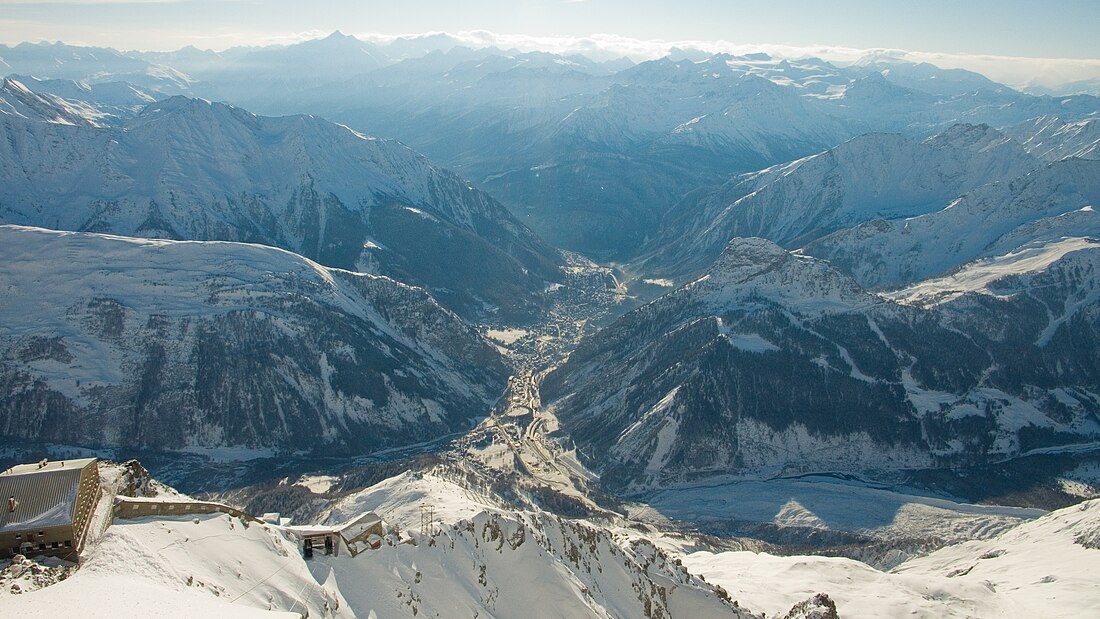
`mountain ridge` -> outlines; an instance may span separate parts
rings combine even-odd
[[[538,311],[540,292],[559,277],[560,258],[494,200],[400,144],[377,140],[311,116],[267,118],[230,106],[176,96],[153,104],[118,128],[61,127],[6,117],[0,120],[0,131],[10,137],[0,149],[0,222],[167,238],[259,242],[289,249],[327,265],[354,270],[377,271],[432,289],[447,303],[469,317],[497,311],[516,320]],[[440,263],[449,261],[449,274],[441,271]]]

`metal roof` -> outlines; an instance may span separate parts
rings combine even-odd
[[[96,461],[95,457],[82,459],[47,462],[44,468],[37,463],[18,465],[0,473],[0,533],[57,526],[71,523],[75,509],[81,471]],[[9,510],[8,498],[14,496],[18,504],[14,512]]]

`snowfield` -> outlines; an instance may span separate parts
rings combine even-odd
[[[363,512],[372,511],[382,516],[389,523],[402,530],[419,530],[421,520],[420,505],[429,505],[433,506],[433,519],[437,526],[449,526],[485,511],[504,513],[495,500],[463,487],[438,475],[407,472],[345,497],[336,502],[324,520],[329,523],[342,522]]]
[[[757,617],[724,601],[715,589],[683,570],[650,543],[640,542],[622,547],[603,529],[577,521],[567,521],[544,512],[502,515],[486,512],[437,531],[437,535],[417,536],[418,543],[389,546],[352,558],[345,556],[315,558],[309,565],[319,579],[331,570],[350,607],[361,617],[425,616],[430,617],[631,617],[654,616],[689,617]]]
[[[741,599],[745,605],[765,612],[768,617],[781,616],[791,605],[821,590],[836,602],[839,615],[847,619],[894,617],[936,618],[951,617],[1025,618],[1100,617],[1100,591],[1095,582],[1100,560],[1100,501],[1092,500],[1016,526],[992,538],[947,547],[927,556],[911,560],[887,573],[850,559],[818,557],[782,557],[746,552],[696,552],[683,558],[688,569],[727,589],[734,598]]]
[[[435,476],[405,474],[384,482],[342,503],[330,518],[341,522],[345,512],[370,504],[402,523],[396,528],[410,530],[420,504],[436,504],[438,520],[425,532],[389,533],[379,550],[304,560],[296,543],[277,527],[245,522],[224,514],[118,520],[87,555],[85,564],[74,575],[52,587],[19,595],[0,594],[0,615],[52,618],[61,608],[81,617],[176,617],[307,616],[314,617],[431,617],[484,616],[628,617],[647,616],[758,618],[726,600],[720,591],[691,575],[655,545],[645,540],[625,540],[594,524],[563,519],[546,512],[521,512],[486,509],[457,485]]]
[[[1025,510],[955,505],[955,511],[1002,515],[997,531],[982,540],[957,543],[884,572],[853,559],[815,556],[776,556],[763,553],[694,551],[653,530],[654,542],[638,532],[548,514],[488,508],[479,496],[438,475],[406,473],[347,498],[329,516],[333,520],[367,505],[400,523],[378,550],[303,560],[296,543],[277,527],[242,521],[225,514],[117,520],[87,553],[82,568],[49,588],[16,595],[0,590],[0,615],[50,618],[64,612],[83,617],[300,617],[527,617],[784,617],[791,608],[820,593],[828,594],[844,619],[891,617],[1085,617],[1100,614],[1100,591],[1093,584],[1100,562],[1100,499],[1009,525],[1010,516],[1034,517]],[[855,515],[867,504],[834,500],[835,513],[822,513],[817,519],[833,521],[843,510]],[[420,504],[434,505],[437,519],[422,535],[417,529]],[[843,492],[843,485],[817,482],[820,491]],[[929,518],[950,521],[942,504]],[[743,498],[761,494],[758,489],[740,488]]]
[[[976,260],[941,278],[932,278],[884,295],[898,302],[912,305],[927,306],[945,303],[968,293],[975,293],[993,296],[1006,296],[1014,291],[999,291],[992,289],[992,284],[1012,276],[1024,275],[1042,272],[1069,254],[1086,250],[1095,250],[1100,244],[1091,239],[1084,238],[1065,237],[1048,243],[1037,242],[1029,244],[1001,256]],[[1091,207],[1086,207],[1090,213]]]
[[[934,539],[949,543],[988,538],[1045,514],[1044,510],[1023,508],[964,504],[944,499],[903,493],[867,484],[826,477],[827,476],[762,480],[718,478],[702,483],[669,488],[652,493],[645,501],[650,508],[669,518],[692,521],[696,523],[723,522],[771,523],[781,527],[804,527],[829,531],[855,533],[882,539]]]
[[[782,617],[795,603],[819,592],[826,592],[837,605],[838,614],[844,619],[878,619],[890,617],[938,618],[1009,617],[1008,606],[983,584],[955,582],[944,577],[902,576],[879,571],[861,562],[845,558],[806,556],[785,557],[753,552],[726,552],[717,554],[701,551],[684,557],[683,562],[688,569],[723,587],[746,606],[762,612],[768,617]]]
[[[55,617],[63,615],[86,617],[298,617],[307,612],[313,617],[353,617],[346,607],[339,609],[341,599],[335,590],[325,588],[313,579],[295,543],[275,529],[255,523],[249,524],[225,514],[205,514],[192,517],[147,518],[116,521],[96,546],[87,553],[84,566],[71,577],[51,587],[19,595],[0,594],[0,615],[28,617]]]

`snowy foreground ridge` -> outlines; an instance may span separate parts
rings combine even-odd
[[[0,595],[3,616],[162,617],[308,616],[313,617],[784,617],[794,607],[824,592],[842,617],[1085,617],[1100,614],[1100,598],[1092,578],[1100,567],[1100,501],[1090,501],[1025,522],[987,540],[949,546],[884,573],[851,559],[801,556],[782,557],[748,552],[689,552],[665,541],[652,542],[637,534],[539,512],[509,512],[475,502],[467,490],[437,477],[405,474],[348,497],[332,514],[369,505],[393,514],[393,525],[411,524],[416,505],[429,492],[440,508],[442,519],[431,531],[390,533],[380,550],[303,560],[298,548],[279,527],[242,521],[225,514],[118,520],[88,553],[84,565],[67,579],[43,590],[12,596],[6,586]]]
[[[1100,595],[1097,591],[1095,576],[1100,563],[1100,501],[1095,500],[1066,508],[1018,526],[991,539],[952,545],[925,557],[913,559],[885,574],[851,559],[816,557],[776,557],[745,552],[695,553],[684,558],[685,567],[726,588],[733,597],[771,617],[812,591],[826,591],[835,602],[841,618],[916,617],[1094,617],[1100,615]]]

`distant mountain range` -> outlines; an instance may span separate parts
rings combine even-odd
[[[264,118],[231,106],[177,96],[151,104],[119,126],[103,128],[55,121],[71,111],[9,83],[7,90],[37,100],[37,119],[10,115],[0,117],[6,139],[0,149],[0,222],[59,229],[185,240],[224,240],[263,243],[288,249],[327,266],[384,274],[427,288],[451,308],[469,317],[497,315],[511,319],[531,318],[539,309],[541,292],[559,277],[560,256],[517,221],[495,200],[400,144],[371,138],[311,116]]]
[[[1053,97],[1023,94],[972,72],[878,56],[842,67],[817,58],[781,59],[762,54],[736,56],[681,50],[671,57],[640,63],[490,48],[469,49],[446,35],[373,43],[336,32],[325,38],[292,45],[205,52],[192,48],[166,53],[126,53],[53,44],[0,47],[0,57],[13,73],[97,83],[127,81],[157,97],[183,93],[224,101],[264,114],[315,113],[373,135],[399,139],[489,191],[551,244],[619,261],[634,258],[658,222],[671,214],[684,195],[705,186],[719,186],[735,175],[811,155],[867,132],[894,132],[921,139],[961,122],[1008,128],[1041,116],[1057,116],[1063,124],[1087,121],[1097,112],[1096,96]],[[1050,149],[1072,138],[1058,136]]]
[[[294,401],[293,423],[327,428],[323,443],[354,451],[383,444],[356,437],[381,418],[402,417],[389,444],[437,437],[467,424],[507,374],[506,363],[468,325],[539,325],[574,262],[559,247],[614,265],[640,301],[668,293],[612,321],[544,378],[542,399],[558,413],[564,431],[611,489],[642,488],[706,475],[813,467],[842,469],[951,467],[987,463],[1100,436],[1096,286],[1099,98],[1026,95],[973,73],[877,56],[843,67],[815,58],[714,55],[688,50],[645,63],[461,46],[446,37],[377,44],[339,34],[296,45],[208,52],[124,53],[51,44],[0,48],[0,56],[13,73],[0,92],[0,224],[87,233],[80,237],[10,226],[4,232],[52,258],[74,241],[149,250],[162,238],[216,262],[257,243],[291,262],[272,273],[309,273],[267,282],[245,326],[222,316],[223,280],[186,281],[205,328],[230,341],[209,349],[185,337],[157,357],[137,345],[162,313],[127,302],[134,295],[160,298],[134,262],[118,267],[120,292],[106,278],[46,327],[12,313],[4,368],[28,398],[9,397],[15,436],[34,436],[35,406],[56,397],[67,429],[111,408],[112,397],[144,403],[136,373],[108,373],[103,392],[59,384],[58,364],[137,368],[177,367],[152,379],[150,411],[185,400],[171,423],[205,424],[212,410],[201,398],[227,398],[249,424],[213,423],[199,443],[305,449],[279,412]],[[185,356],[236,348],[311,358],[344,350],[357,380],[344,382],[318,361],[265,377],[263,396],[247,396],[253,366],[210,382],[185,375]],[[404,340],[352,311],[309,296],[317,273],[324,280],[366,282],[412,294],[359,293],[352,305],[400,315]],[[125,342],[102,335],[96,315],[125,317]],[[308,310],[266,305],[283,293],[311,298]],[[144,424],[112,416],[101,442]],[[148,433],[150,446],[182,444],[164,429]],[[398,365],[436,379],[405,382]],[[441,329],[407,331],[426,315]],[[29,302],[31,279],[10,284]],[[68,344],[78,333],[110,344]],[[101,275],[89,265],[69,286]],[[267,281],[249,268],[237,276],[247,282]],[[583,326],[592,316],[556,316]],[[256,337],[233,345],[236,331]],[[168,320],[169,330],[197,329]],[[218,355],[207,366],[231,367]]]
[[[753,236],[769,239],[789,248],[797,248],[831,233],[875,219],[912,217],[941,209],[960,194],[990,182],[1018,177],[1041,165],[1020,144],[988,126],[958,125],[922,141],[895,134],[865,134],[816,155],[735,177],[722,186],[690,194],[666,216],[661,229],[651,242],[645,262],[647,269],[679,276],[700,272],[716,258],[731,238]]]

